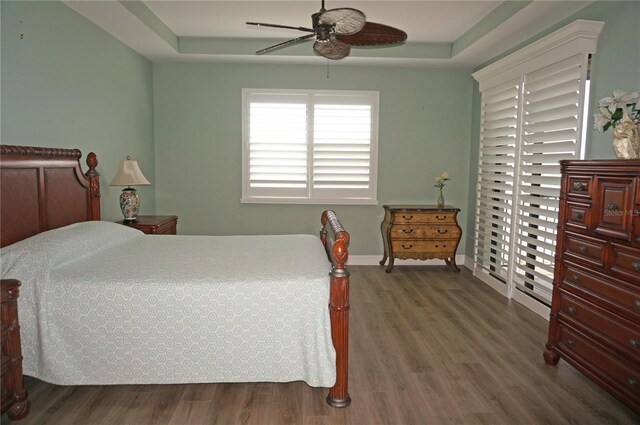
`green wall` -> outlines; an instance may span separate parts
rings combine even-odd
[[[591,84],[590,109],[588,117],[588,130],[585,147],[585,159],[605,159],[616,158],[612,146],[612,130],[600,134],[593,129],[593,114],[600,99],[607,96],[611,96],[614,90],[618,89],[629,92],[640,89],[640,28],[640,2],[626,1],[608,1],[594,3],[572,16],[566,19],[478,68],[479,69],[578,19],[602,21],[606,22],[598,40],[597,52],[592,56],[591,67]],[[471,147],[469,168],[477,171],[478,160],[480,117],[480,95],[477,84],[474,84],[473,95],[473,117],[471,123]],[[468,217],[466,255],[473,257],[473,244],[470,239],[473,235],[475,192],[477,173],[471,171],[469,183]]]
[[[452,178],[445,190],[447,202],[463,209],[461,222],[464,227],[467,214],[469,152],[472,79],[468,70],[362,67],[330,64],[328,79],[326,66],[230,64],[158,63],[153,66],[157,213],[180,215],[179,232],[189,234],[317,233],[322,207],[334,208],[351,236],[351,255],[381,255],[382,245],[379,227],[383,216],[382,204],[391,203],[435,203],[437,195],[432,178],[446,170]],[[375,90],[380,92],[378,191],[379,206],[251,204],[241,204],[241,88],[265,88]]]
[[[52,147],[80,148],[83,153],[83,160],[90,151],[96,152],[99,162],[98,169],[101,175],[102,218],[109,221],[122,218],[118,204],[120,188],[107,186],[115,174],[120,160],[128,154],[137,159],[143,172],[154,186],[138,188],[142,201],[142,214],[155,212],[155,181],[154,165],[152,67],[150,62],[60,2],[13,2],[1,1],[1,143],[6,144]]]

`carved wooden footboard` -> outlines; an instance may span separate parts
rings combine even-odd
[[[347,407],[351,401],[348,391],[348,341],[349,335],[348,331],[349,317],[349,273],[346,267],[348,256],[349,235],[344,229],[332,210],[324,210],[321,219],[323,225],[320,235],[329,259],[332,264],[332,270],[330,274],[330,301],[329,305],[331,322],[333,344],[336,351],[336,383],[330,390],[326,401],[333,407]]]

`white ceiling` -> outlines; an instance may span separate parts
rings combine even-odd
[[[67,5],[152,61],[176,61],[294,63],[326,63],[326,59],[314,55],[311,41],[275,51],[267,55],[257,56],[254,51],[307,33],[291,30],[249,26],[245,21],[254,21],[293,26],[311,27],[311,15],[320,9],[320,0],[276,1],[190,1],[184,0],[162,1],[152,0],[141,2],[97,1],[64,1]],[[585,7],[593,1],[551,1],[547,0],[523,1],[350,1],[328,0],[325,8],[353,7],[365,13],[368,21],[383,23],[404,30],[408,36],[407,41],[401,46],[379,48],[353,48],[351,56],[338,62],[348,64],[419,66],[476,67]]]

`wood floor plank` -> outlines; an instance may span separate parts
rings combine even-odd
[[[309,425],[440,424],[501,425],[524,424],[640,424],[640,417],[611,396],[564,361],[554,367],[546,365],[542,358],[549,323],[516,302],[509,301],[473,277],[467,269],[454,274],[442,266],[396,267],[390,275],[380,267],[356,266],[351,268],[350,373],[349,391],[353,401],[346,409],[333,409],[325,403],[327,389],[310,387],[303,382],[281,383],[150,385],[69,387],[52,385],[27,376],[25,383],[32,405],[30,415],[16,424],[64,424],[93,425],[114,424],[151,425],[176,424],[305,424]],[[12,423],[4,414],[1,423]]]

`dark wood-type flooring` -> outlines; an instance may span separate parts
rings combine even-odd
[[[556,367],[546,365],[542,357],[548,322],[514,302],[510,302],[474,278],[466,268],[459,274],[446,271],[444,267],[396,267],[391,275],[374,266],[353,266],[351,270],[350,391],[353,402],[347,409],[333,409],[325,403],[326,389],[312,388],[301,382],[282,384],[261,383],[233,384],[100,386],[67,387],[52,385],[29,377],[25,378],[31,402],[31,413],[18,424],[119,424],[364,424],[640,424],[640,417],[563,361]],[[1,423],[10,423],[5,413]]]

